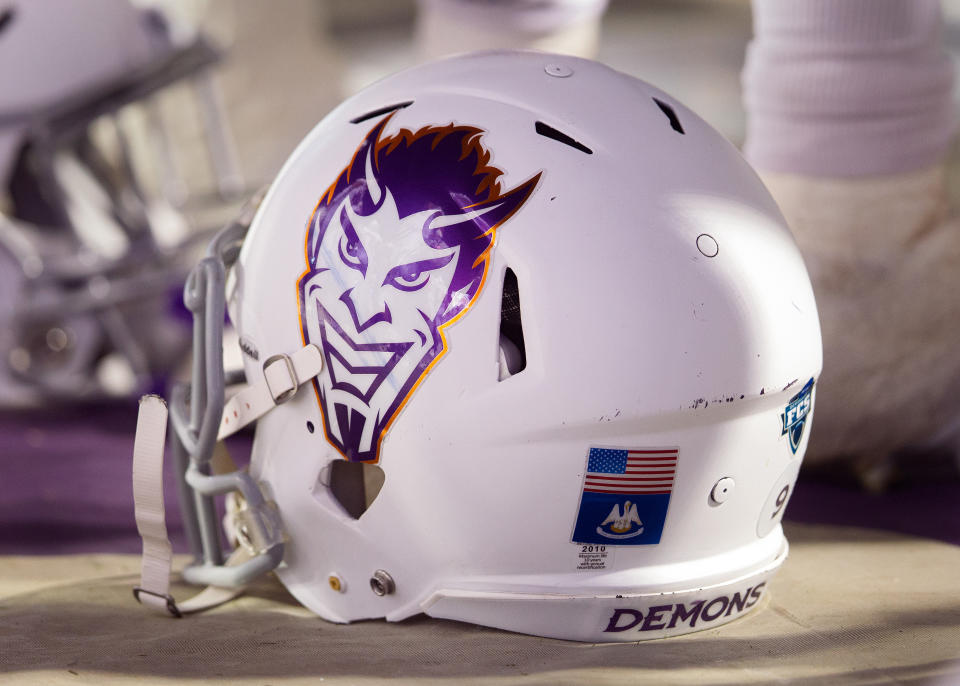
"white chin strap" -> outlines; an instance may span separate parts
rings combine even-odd
[[[292,398],[296,393],[300,385],[311,380],[321,372],[323,365],[323,355],[319,347],[313,344],[308,344],[291,355],[280,354],[272,356],[263,363],[263,378],[257,383],[247,385],[226,402],[217,437],[218,441],[236,432],[260,417],[270,410]]]
[[[166,402],[156,394],[141,397],[135,439],[133,461],[133,486],[136,523],[143,545],[141,584],[134,588],[134,595],[143,605],[177,617],[219,605],[241,594],[244,588],[224,588],[211,586],[187,601],[177,603],[170,594],[170,577],[172,565],[172,550],[166,526],[163,487],[163,462],[168,412]],[[317,345],[307,345],[292,355],[276,355],[266,360],[263,366],[263,376],[255,382],[245,386],[225,404],[217,440],[232,434],[294,396],[301,385],[313,379],[323,368],[323,356]],[[257,553],[251,547],[239,546],[229,557],[226,566],[237,565],[252,558]]]

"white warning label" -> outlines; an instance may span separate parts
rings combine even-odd
[[[577,564],[577,570],[603,570],[608,568],[612,564],[613,558],[613,548],[605,545],[591,544],[577,544],[578,557]]]

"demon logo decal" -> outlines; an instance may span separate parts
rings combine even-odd
[[[500,191],[500,170],[489,165],[491,154],[481,145],[482,130],[467,126],[430,126],[414,131],[404,129],[381,140],[389,115],[369,132],[346,167],[322,197],[309,220],[305,246],[307,269],[298,282],[303,342],[320,345],[325,359],[324,370],[314,381],[327,439],[350,461],[377,462],[382,438],[412,392],[447,349],[443,330],[471,307],[483,286],[497,229],[521,207],[538,183],[540,173],[509,191]]]

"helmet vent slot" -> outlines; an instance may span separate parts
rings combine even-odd
[[[552,139],[576,149],[587,154],[592,154],[592,150],[588,147],[566,134],[538,120],[535,124],[536,133],[542,136]]]
[[[686,134],[673,108],[668,104],[656,98],[652,98],[660,109],[667,117],[673,130],[681,134]]]
[[[3,32],[10,24],[15,16],[15,12],[13,8],[7,8],[0,11],[0,32]]]
[[[359,519],[373,503],[382,488],[385,481],[384,471],[377,465],[367,463],[353,462],[338,459],[332,462],[329,477],[329,488],[331,493],[344,510],[354,519]]]
[[[502,381],[522,371],[526,366],[526,354],[521,315],[519,290],[517,278],[512,269],[507,268],[504,277],[501,305],[501,315],[499,343],[499,380]]]
[[[407,101],[379,108],[358,116],[350,120],[350,123],[357,124],[379,116],[405,108],[413,104],[413,101]]]

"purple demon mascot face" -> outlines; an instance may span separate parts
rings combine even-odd
[[[369,131],[350,163],[322,197],[310,219],[305,246],[307,269],[298,282],[303,341],[320,345],[326,362],[323,372],[314,381],[327,439],[350,461],[375,462],[386,430],[431,366],[447,351],[442,329],[469,309],[483,286],[497,228],[522,206],[537,184],[540,174],[515,188],[502,193],[498,179],[502,171],[488,165],[490,154],[481,144],[482,130],[465,126],[429,126],[414,132],[405,129],[383,140],[379,139],[389,116]]]

